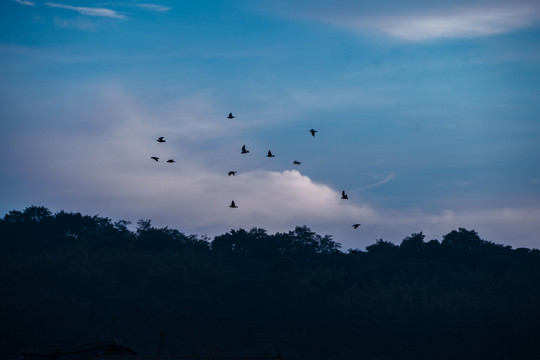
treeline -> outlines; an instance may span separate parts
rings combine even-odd
[[[343,251],[330,235],[321,236],[302,225],[286,233],[269,234],[261,228],[232,230],[213,239],[183,233],[175,229],[153,227],[150,220],[139,220],[135,232],[128,229],[129,222],[62,211],[54,214],[44,207],[30,207],[20,211],[10,211],[0,222],[0,355],[6,359],[23,346],[53,346],[83,343],[121,337],[125,345],[141,353],[186,354],[278,354],[290,360],[317,359],[532,359],[538,356],[538,332],[540,322],[540,251],[500,245],[481,239],[475,231],[461,228],[445,235],[441,240],[426,240],[422,233],[410,234],[398,245],[379,239],[363,251],[356,248]]]

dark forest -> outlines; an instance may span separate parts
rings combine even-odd
[[[540,251],[497,244],[482,239],[476,231],[459,228],[443,236],[441,240],[426,240],[422,232],[406,236],[399,245],[380,239],[364,249],[344,249],[329,235],[318,235],[305,225],[288,232],[272,234],[261,228],[232,230],[213,239],[196,235],[187,235],[176,229],[154,227],[150,220],[139,220],[135,232],[128,228],[129,222],[62,211],[54,214],[46,208],[33,206],[20,211],[11,211],[0,220],[0,306],[0,355],[6,360],[24,346],[54,346],[89,343],[98,340],[121,338],[125,345],[142,354],[280,354],[285,360],[348,359],[531,359],[539,357],[538,339],[540,324]]]

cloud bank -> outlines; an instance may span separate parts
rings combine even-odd
[[[253,152],[246,156],[239,153],[239,147],[249,130],[224,121],[223,110],[210,99],[203,96],[181,99],[168,106],[150,106],[118,89],[104,89],[100,98],[80,100],[84,105],[68,97],[48,106],[61,112],[42,109],[42,127],[25,128],[24,134],[11,131],[2,141],[13,155],[0,160],[0,168],[10,169],[2,174],[20,180],[5,188],[7,211],[31,205],[44,205],[54,210],[77,211],[136,222],[140,218],[151,219],[156,226],[169,226],[188,233],[218,235],[231,229],[261,227],[271,232],[292,230],[296,225],[307,225],[319,234],[330,234],[346,248],[362,248],[380,238],[397,242],[413,232],[423,231],[429,239],[437,238],[458,227],[474,228],[486,240],[520,246],[539,247],[532,234],[539,234],[540,208],[509,208],[443,209],[430,213],[421,210],[396,210],[373,206],[362,198],[362,192],[352,192],[349,200],[340,200],[341,190],[320,182],[290,167],[271,171],[264,155]],[[392,173],[373,186],[395,180]],[[167,142],[162,145],[154,140],[165,135]],[[237,176],[227,176],[228,170],[238,170]],[[363,224],[357,231],[351,227],[355,222]],[[239,209],[228,208],[233,199]],[[169,164],[164,161],[173,157],[177,163]],[[153,161],[150,156],[160,156],[160,162]]]

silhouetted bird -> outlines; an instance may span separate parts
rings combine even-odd
[[[236,117],[231,114],[233,113],[230,113],[227,118],[230,119],[232,119]]]
[[[317,130],[311,129],[309,131],[312,135],[314,137],[316,132],[319,132]]]
[[[293,164],[298,165],[300,165],[302,163],[298,161],[293,161]]]
[[[234,175],[238,172],[236,171],[229,171],[228,174],[228,176],[236,176]]]
[[[166,162],[169,163],[174,163],[176,162],[172,159],[170,159]]]
[[[236,206],[234,200],[233,202],[232,200],[231,205],[228,206],[231,208],[238,208],[238,206]]]
[[[153,157],[149,157],[152,159],[156,161],[157,163],[159,160],[159,158],[154,156]]]
[[[356,229],[362,225],[360,224],[354,224],[351,226],[355,229]]]
[[[344,191],[342,191],[342,194],[341,199],[348,199],[348,195],[344,193],[346,192]]]
[[[248,149],[247,151],[245,145],[243,145],[242,148],[241,152],[242,154],[246,154],[249,153]]]
[[[164,137],[160,137],[155,141],[162,143],[166,142],[164,139]]]
[[[269,149],[267,156],[268,157],[274,157],[276,156],[272,154],[270,150]]]

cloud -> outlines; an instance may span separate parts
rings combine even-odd
[[[361,187],[360,190],[364,190],[372,188],[377,187],[386,183],[390,181],[394,178],[394,173],[391,173],[382,180],[373,184]]]
[[[373,19],[369,19],[362,16],[341,16],[328,21],[334,24],[355,31],[361,31],[367,28],[374,28],[391,36],[405,40],[416,41],[440,38],[467,38],[494,35],[508,32],[533,25],[538,19],[538,11],[527,7],[509,8],[487,8],[450,10],[418,15],[410,14],[395,16],[381,16]]]
[[[104,8],[82,7],[68,5],[57,3],[46,2],[45,5],[50,7],[57,8],[72,10],[79,12],[82,15],[91,16],[112,18],[121,19],[125,19],[126,17],[125,15],[113,10],[108,9]]]
[[[362,1],[341,0],[338,4],[325,0],[316,0],[308,5],[303,0],[297,0],[289,3],[281,2],[274,4],[267,5],[267,8],[283,16],[299,19],[321,21],[357,33],[364,33],[375,30],[386,34],[392,37],[408,41],[422,41],[443,38],[467,38],[493,35],[505,33],[524,28],[534,26],[540,22],[540,3],[526,0],[513,1],[511,5],[503,1],[484,1],[480,0],[462,1],[431,1],[413,0],[397,2],[393,1],[382,1],[375,4]]]
[[[398,243],[406,236],[414,232],[424,231],[428,239],[438,238],[459,226],[477,230],[484,239],[516,246],[539,247],[536,234],[540,233],[540,207],[472,208],[445,208],[431,212],[421,209],[393,209],[372,205],[358,194],[352,193],[348,201],[340,199],[340,191],[292,168],[270,170],[264,154],[252,151],[248,157],[239,154],[238,144],[248,135],[249,129],[226,122],[221,108],[210,96],[196,95],[166,104],[151,105],[110,85],[91,92],[102,94],[97,99],[74,94],[47,102],[46,108],[28,110],[28,116],[34,118],[36,113],[42,114],[40,125],[24,128],[19,134],[14,130],[0,136],[3,144],[13,155],[0,159],[1,176],[6,196],[2,206],[11,206],[7,211],[34,204],[46,206],[54,210],[77,211],[136,222],[140,218],[151,219],[156,226],[168,226],[187,233],[218,235],[231,229],[261,227],[272,233],[287,231],[304,224],[320,234],[331,234],[345,248],[362,248],[381,238]],[[371,186],[377,186],[395,179],[392,173]],[[161,145],[154,140],[159,136],[166,136],[167,142]],[[230,200],[235,200],[238,209],[229,209]],[[227,176],[228,170],[239,170],[236,176]],[[361,223],[362,227],[356,230],[350,226],[354,223]],[[18,121],[29,122],[22,114],[17,117]],[[160,162],[151,161],[150,156],[160,156]],[[168,158],[175,158],[176,164],[165,163]]]
[[[136,4],[135,6],[145,9],[158,12],[166,12],[170,10],[171,10],[171,8],[167,6],[163,5],[153,4],[148,3],[146,4]]]
[[[40,179],[24,197],[35,203],[40,203],[53,208],[104,214],[134,221],[140,218],[150,218],[159,226],[172,226],[187,232],[215,235],[225,232],[232,228],[260,226],[270,231],[287,231],[297,225],[334,223],[338,220],[350,222],[375,216],[372,208],[367,205],[343,201],[338,190],[317,182],[295,170],[272,171],[265,169],[268,163],[262,152],[259,157],[254,150],[247,158],[239,153],[240,140],[245,134],[241,127],[236,127],[225,121],[221,113],[211,110],[216,106],[200,98],[183,99],[168,107],[161,113],[145,107],[142,102],[114,89],[106,89],[96,104],[86,104],[94,110],[82,114],[78,104],[56,104],[53,108],[62,108],[63,121],[54,114],[50,129],[64,129],[60,131],[37,129],[14,148],[19,166],[13,171],[28,181]],[[161,145],[154,140],[159,136],[166,136],[167,142]],[[238,171],[238,175],[229,177],[226,173],[233,168]],[[239,209],[229,209],[230,200],[235,200]],[[62,126],[69,123],[77,118],[77,126]],[[177,161],[174,165],[164,162],[172,157]],[[157,156],[162,159],[156,163],[149,156]]]
[[[433,214],[413,213],[408,216],[404,216],[400,219],[400,223],[409,226],[416,223],[417,228],[422,230],[431,236],[441,238],[442,235],[458,227],[462,227],[477,230],[482,238],[486,240],[498,243],[509,244],[515,247],[519,247],[540,248],[540,243],[536,235],[540,229],[540,225],[536,223],[540,215],[540,208],[536,207],[498,207],[500,208],[480,209],[443,209],[437,214]]]
[[[35,6],[35,2],[27,0],[10,0],[16,2],[22,5],[31,6]]]
[[[72,28],[80,30],[95,31],[96,27],[95,23],[85,18],[79,18],[67,19],[59,17],[54,17],[54,21],[55,25],[61,28]]]

